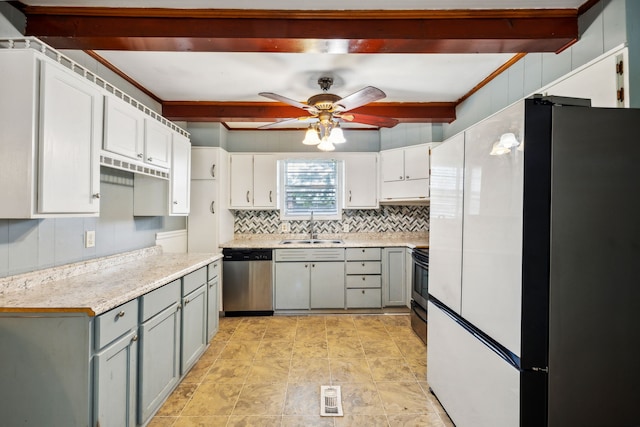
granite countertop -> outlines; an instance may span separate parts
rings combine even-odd
[[[163,253],[159,246],[98,259],[48,269],[0,279],[0,312],[82,312],[92,316],[98,315],[151,291],[221,258],[222,254]]]
[[[316,239],[328,240],[341,239],[344,243],[316,243],[312,244],[296,243],[291,243],[283,244],[282,241],[289,239],[308,239],[308,235],[292,235],[282,234],[278,235],[266,234],[258,234],[236,235],[233,240],[220,244],[221,248],[235,248],[240,249],[245,248],[249,249],[256,248],[271,248],[275,249],[286,248],[302,248],[343,247],[347,248],[352,247],[394,247],[429,248],[429,242],[428,233],[352,233],[350,234],[341,234],[319,235]]]

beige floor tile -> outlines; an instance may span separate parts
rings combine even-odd
[[[261,340],[237,341],[232,341],[234,340],[228,342],[224,349],[220,354],[219,358],[226,359],[253,359],[258,349]]]
[[[412,357],[406,357],[405,359],[415,376],[418,381],[426,381],[427,365],[426,359],[426,355],[423,357],[416,358]]]
[[[236,329],[229,341],[244,341],[261,340],[266,332],[266,327],[254,326],[249,326],[245,327],[241,326]]]
[[[364,358],[365,356],[364,351],[361,344],[359,340],[349,339],[338,339],[334,340],[328,340],[329,358]]]
[[[147,425],[147,427],[172,427],[178,418],[177,417],[155,416]]]
[[[200,360],[208,360],[215,361],[225,347],[227,343],[224,341],[218,341],[212,340],[209,346],[205,352],[202,356]]]
[[[283,327],[277,326],[276,327],[268,326],[263,336],[263,340],[271,340],[282,341],[280,340],[292,341],[296,338],[296,326],[287,327]]]
[[[180,417],[174,425],[173,427],[224,427],[227,425],[229,418],[228,416],[187,416],[183,417]]]
[[[232,415],[281,415],[284,406],[287,384],[283,383],[253,384],[246,384],[242,390],[233,411]]]
[[[209,358],[203,360],[201,357],[189,371],[182,382],[200,383],[206,375],[211,367],[215,363],[215,358]]]
[[[311,382],[323,384],[329,384],[331,377],[329,363],[329,359],[325,358],[295,358],[292,359],[290,368],[288,382],[293,384],[302,383],[307,383]]]
[[[326,330],[323,324],[316,326],[305,326],[296,328],[295,339],[297,341],[311,341],[326,340]]]
[[[426,361],[426,347],[416,336],[416,340],[408,340],[396,341],[397,346],[403,355],[407,358],[412,358],[417,359],[424,358]]]
[[[347,415],[384,415],[385,413],[375,382],[363,382],[361,383],[348,383],[340,384],[341,390],[343,413]]]
[[[235,383],[242,384],[244,383],[252,365],[252,359],[218,359],[211,368],[207,374],[203,379],[203,382],[228,383]]]
[[[308,316],[299,316],[296,318],[298,327],[311,326],[321,325],[325,325],[326,321],[326,316],[315,316],[312,315]]]
[[[333,383],[349,383],[372,382],[373,378],[366,359],[352,358],[341,358],[339,359],[330,359],[331,379]]]
[[[322,340],[316,341],[313,340],[309,341],[301,341],[295,340],[293,347],[293,358],[324,358],[328,357],[328,344],[326,340]]]
[[[230,415],[237,401],[243,386],[240,384],[224,384],[209,382],[204,382],[198,388],[182,412],[182,416],[201,416],[224,415]]]
[[[396,345],[394,341],[390,339],[386,339],[375,341],[367,341],[362,338],[362,346],[364,350],[365,354],[367,358],[390,357],[402,357],[402,354]]]
[[[399,314],[397,315],[388,315],[380,316],[379,319],[387,328],[392,327],[403,327],[407,328],[410,327],[410,316],[407,314]]]
[[[386,415],[346,415],[343,417],[335,417],[335,423],[336,427],[396,427],[394,426],[390,426],[387,419]]]
[[[299,415],[318,416],[320,413],[320,388],[321,384],[309,383],[304,383],[300,384],[288,384],[287,393],[283,415]]]
[[[409,414],[405,415],[389,415],[388,417],[390,426],[396,427],[444,427],[444,425],[438,414]]]
[[[231,328],[227,329],[219,329],[215,336],[212,340],[212,342],[225,342],[231,339],[232,336],[235,331],[235,328]]]
[[[180,415],[184,408],[191,398],[199,385],[194,383],[189,383],[181,382],[161,407],[157,413],[160,416],[176,416]]]
[[[387,415],[398,414],[421,414],[433,412],[432,405],[431,405],[422,389],[417,382],[378,382],[377,385],[379,394],[384,406]]]
[[[327,327],[327,331],[326,333],[327,339],[332,340],[339,340],[352,339],[359,340],[358,332],[356,328],[352,326],[353,327],[341,328],[331,328]]]
[[[293,349],[293,340],[269,340],[266,338],[261,341],[261,342],[255,356],[257,358],[270,358],[287,359],[291,358],[292,353]]]
[[[387,332],[385,328],[367,328],[365,329],[358,329],[358,335],[361,341],[378,341],[387,340],[391,341],[392,339],[388,332]]]
[[[369,358],[368,361],[369,365],[374,381],[379,382],[384,382],[415,381],[415,377],[409,366],[403,358]]]
[[[282,416],[282,427],[334,427],[334,419],[327,417],[323,417],[317,416]]]
[[[288,380],[291,359],[255,359],[246,379],[246,383],[286,383]]]
[[[255,416],[253,415],[235,416],[232,415],[229,419],[229,421],[226,427],[280,427],[282,422],[282,416]]]
[[[419,339],[411,328],[406,326],[386,326],[386,329],[390,336],[395,340],[405,341],[410,340]]]

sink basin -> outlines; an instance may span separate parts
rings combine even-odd
[[[280,242],[282,244],[342,244],[345,242],[340,239],[287,239]]]

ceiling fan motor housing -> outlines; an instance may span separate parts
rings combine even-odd
[[[342,99],[340,96],[332,94],[326,93],[315,95],[309,98],[307,102],[308,105],[313,106],[319,110],[323,110],[332,111],[334,107],[334,103]]]

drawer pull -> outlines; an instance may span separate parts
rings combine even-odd
[[[363,268],[365,265],[364,261],[362,264]]]
[[[116,315],[121,318],[122,317],[124,317],[125,313],[124,309],[123,311],[121,311]]]
[[[133,343],[134,342],[138,340],[138,335],[134,335],[132,338]]]
[[[365,290],[360,291],[363,293],[361,294],[365,294]]]
[[[365,249],[362,249],[362,252],[365,253]]]
[[[362,277],[362,280],[365,281],[365,277]]]
[[[213,214],[215,214],[215,205],[214,207],[215,201],[212,201],[210,205],[210,212]]]
[[[186,305],[191,301],[189,299],[185,299],[185,300],[184,304]]]
[[[246,194],[246,200],[248,204],[250,201],[249,197],[250,193],[250,191],[247,191]]]

